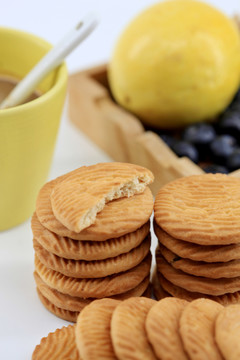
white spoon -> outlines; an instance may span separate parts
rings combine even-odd
[[[62,40],[45,55],[33,68],[17,85],[3,101],[0,105],[0,109],[4,109],[18,105],[24,101],[33,91],[38,83],[43,79],[45,75],[60,64],[69,53],[91,33],[94,29],[98,23],[97,18],[93,15],[88,15],[81,21],[68,33],[64,36]]]

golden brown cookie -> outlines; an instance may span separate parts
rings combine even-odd
[[[94,300],[91,304],[84,308],[78,317],[76,327],[76,344],[79,352],[82,358],[86,360],[96,359],[101,360],[111,359],[114,360],[116,359],[111,339],[110,329],[112,314],[115,309],[121,302],[117,300],[111,299],[102,299],[98,300]]]
[[[153,208],[153,197],[149,188],[146,188],[144,192],[128,198],[126,197],[108,203],[101,212],[97,215],[95,223],[79,233],[76,233],[68,229],[57,220],[54,215],[52,210],[50,198],[51,193],[55,185],[61,181],[61,177],[47,183],[42,187],[38,195],[36,205],[36,213],[38,218],[42,225],[51,231],[61,236],[65,236],[77,240],[103,241],[114,237],[117,238],[131,232],[135,231],[145,224],[150,218]]]
[[[80,260],[85,260],[89,261],[94,260],[101,260],[117,256],[130,251],[141,243],[149,233],[150,229],[150,223],[149,221],[140,228],[135,231],[120,237],[99,242],[95,241],[88,241],[74,240],[70,238],[57,235],[46,228],[39,222],[36,213],[34,213],[31,222],[33,237],[48,251],[60,257],[63,257],[67,259]]]
[[[168,263],[172,265],[176,269],[184,271],[186,273],[193,275],[205,277],[213,279],[226,278],[231,278],[236,277],[240,275],[240,260],[234,260],[227,262],[210,263],[206,263],[202,261],[193,261],[185,258],[181,258],[165,247],[160,244],[159,249],[162,255]]]
[[[231,278],[227,278],[213,279],[201,277],[190,275],[180,270],[177,270],[170,265],[169,265],[167,261],[163,259],[161,255],[158,253],[156,254],[157,262],[157,266],[158,272],[162,274],[165,278],[174,284],[187,290],[193,292],[200,292],[204,294],[217,296],[222,295],[226,293],[233,293],[240,290],[240,277]]]
[[[169,234],[175,238],[202,245],[222,245],[227,244],[240,243],[240,179],[222,174],[204,174],[202,175],[195,175],[178,179],[167,184],[161,188],[156,197],[154,208],[155,220],[158,225]]]
[[[142,298],[132,298],[125,300],[117,306],[112,315],[111,328],[111,336],[114,350],[117,358],[121,360],[136,359],[136,360],[143,359],[147,360],[150,359],[154,360],[157,359],[148,341],[145,326],[145,322],[148,312],[155,303],[152,299],[140,297]]]
[[[72,360],[79,360],[81,359],[78,352],[75,341],[75,325],[69,325],[69,326],[58,329],[55,332],[49,333],[47,337],[42,338],[40,344],[36,346],[36,347],[32,355],[32,360],[67,360],[65,359]]]
[[[194,261],[201,261],[213,263],[216,262],[227,262],[232,260],[236,260],[240,259],[240,244],[220,245],[200,245],[177,239],[168,234],[163,230],[154,222],[154,231],[160,243],[173,252],[177,255],[184,258],[190,259]]]
[[[72,311],[66,310],[56,306],[47,299],[41,292],[38,288],[37,288],[38,297],[46,309],[51,312],[51,313],[64,320],[72,322],[76,322],[77,321],[77,317],[79,313],[78,311]]]
[[[239,340],[240,336],[240,304],[236,305],[230,305],[222,310],[218,315],[216,319],[215,326],[215,336],[217,344],[221,352],[226,360],[240,360],[240,344]]]
[[[52,304],[59,308],[67,310],[73,312],[80,312],[84,307],[90,303],[93,299],[89,298],[85,299],[78,297],[73,297],[69,295],[65,294],[62,293],[50,287],[43,282],[39,275],[35,272],[34,273],[34,277],[36,284],[37,287],[43,296]]]
[[[84,299],[80,297],[74,297],[67,294],[64,294],[52,288],[45,284],[36,272],[34,272],[34,276],[36,284],[39,289],[44,297],[48,299],[52,304],[63,309],[71,311],[77,311],[79,312],[87,305],[92,301],[96,299],[92,298],[88,298]],[[147,276],[138,286],[124,293],[119,294],[111,297],[119,300],[123,300],[133,296],[145,296],[145,292],[147,291],[149,283],[149,279]]]
[[[175,359],[177,354],[177,360],[188,360],[188,357],[183,347],[183,344],[180,336],[179,329],[179,322],[183,309],[187,306],[188,302],[184,300],[171,297],[166,297],[160,301],[156,302],[148,312],[145,325],[147,333],[147,337],[153,348],[155,353],[159,359],[164,360]]]
[[[209,359],[216,360],[223,360],[222,356],[216,344],[214,336],[215,320],[217,316],[223,308],[223,306],[214,301],[207,299],[198,299],[191,302],[185,307],[180,318],[180,327],[179,329],[184,346],[185,350],[189,354],[190,359],[203,360]]]
[[[125,163],[114,162],[110,163],[102,163],[85,167],[83,172],[81,168],[72,175],[64,179],[54,186],[50,196],[51,203],[53,212],[56,219],[70,230],[78,233],[84,229],[95,223],[96,215],[102,211],[106,203],[124,197],[129,197],[143,192],[148,184],[152,183],[153,179],[153,174],[147,169],[137,165]]]
[[[41,278],[48,286],[68,295],[86,298],[93,297],[97,298],[110,297],[131,290],[137,286],[149,275],[151,262],[151,256],[149,255],[138,265],[132,269],[128,270],[128,271],[102,278],[94,279],[80,279],[69,277],[50,269],[46,268],[35,255],[35,267],[36,271]]]
[[[66,259],[53,254],[44,249],[35,239],[33,241],[34,249],[40,261],[47,267],[51,269],[59,272],[65,275],[70,277],[83,278],[98,278],[103,277],[128,270],[138,265],[146,256],[149,252],[151,243],[150,235],[148,235],[144,241],[136,248],[132,249],[130,252],[120,255],[116,257],[102,260],[91,261],[77,260]]]
[[[185,300],[190,301],[200,298],[207,298],[217,302],[224,306],[231,304],[235,304],[240,303],[240,293],[239,291],[232,293],[227,293],[222,295],[216,296],[207,295],[202,293],[189,291],[182,288],[173,284],[166,279],[161,275],[158,274],[158,280],[160,285],[164,290],[166,292],[171,296],[177,297]]]

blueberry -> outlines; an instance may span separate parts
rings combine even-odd
[[[217,164],[226,165],[226,162],[228,158],[233,152],[236,148],[237,147],[237,143],[236,139],[229,135],[221,135],[216,137],[210,145],[210,155],[213,161],[217,163]]]
[[[214,128],[211,124],[201,123],[197,123],[199,124],[194,124],[189,126],[184,130],[182,134],[182,138],[183,140],[191,143],[196,146],[197,150],[198,148],[200,158],[203,159],[209,151],[209,144],[215,139],[216,135],[216,133]]]
[[[229,107],[228,110],[230,110],[232,112],[238,112],[239,114],[240,110],[240,99],[239,97],[238,101],[234,101]]]
[[[193,162],[198,163],[199,157],[198,151],[197,150],[195,146],[185,141],[183,141],[179,140],[181,141],[176,141],[172,148],[173,151],[180,157],[186,156],[186,157],[190,158]]]
[[[203,170],[207,173],[212,173],[214,174],[219,173],[228,174],[229,172],[227,167],[220,165],[214,164],[213,164],[203,167]]]
[[[230,171],[234,171],[238,169],[240,169],[240,148],[236,148],[233,153],[228,157],[226,164],[228,168]]]
[[[163,133],[164,134],[159,134],[160,138],[172,149],[173,145],[176,143],[176,139],[170,135]]]
[[[240,140],[240,109],[239,107],[239,111],[233,111],[229,110],[224,113],[220,119],[218,123],[218,132],[220,133],[227,134],[231,135],[237,139]]]
[[[190,142],[194,144],[194,145],[203,144],[209,144],[216,137],[216,133],[212,125],[204,123],[199,123],[197,124],[191,125],[186,128],[183,132],[182,137],[184,141]]]

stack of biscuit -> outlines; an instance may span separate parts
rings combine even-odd
[[[176,359],[183,360],[216,359],[214,360],[231,359],[240,359],[240,345],[239,340],[240,330],[239,326],[240,316],[240,304],[230,305],[225,307],[209,299],[197,299],[191,302],[172,297],[168,297],[158,301],[142,297],[134,297],[121,301],[110,299],[104,299],[96,300],[84,308],[78,317],[77,324],[58,329],[41,340],[40,344],[36,346],[32,356],[32,360],[59,360],[63,359],[88,360],[94,359],[103,360],[109,359],[130,360],[144,359],[149,360],[172,360]]]
[[[153,180],[153,175],[149,170],[136,165],[115,162],[98,164],[86,167],[82,167],[45,184],[40,191],[36,203],[36,211],[32,218],[33,241],[35,253],[35,270],[34,275],[40,300],[47,309],[56,315],[66,320],[75,321],[80,311],[94,299],[108,297],[123,299],[133,296],[141,296],[148,288],[151,262],[150,245],[151,241],[149,219],[153,209],[153,196],[148,186]]]
[[[154,230],[159,242],[156,252],[156,272],[154,276],[154,282],[155,294],[157,298],[163,297],[163,293],[191,301],[192,300],[201,297],[212,299],[222,304],[240,303],[240,179],[222,174],[203,174],[178,179],[165,185],[157,194],[154,207]]]

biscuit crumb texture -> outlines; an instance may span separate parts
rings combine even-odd
[[[153,180],[153,174],[148,170],[139,166],[130,164],[114,163],[108,163],[104,164],[99,164],[88,167],[83,171],[76,172],[59,183],[54,187],[51,196],[51,203],[53,212],[56,218],[65,226],[70,230],[78,233],[91,225],[95,222],[97,214],[102,211],[107,203],[125,197],[130,197],[142,193]]]

